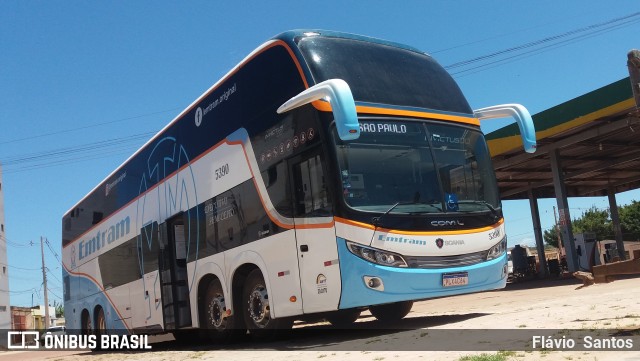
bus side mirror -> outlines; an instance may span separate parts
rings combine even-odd
[[[474,111],[474,116],[481,120],[486,119],[510,117],[514,118],[518,124],[522,139],[524,148],[527,153],[535,153],[537,146],[535,128],[529,111],[523,106],[519,104],[505,104],[478,109]]]
[[[354,99],[349,86],[343,79],[330,79],[315,85],[303,91],[283,104],[277,109],[277,113],[281,114],[290,110],[317,100],[325,99],[330,103],[333,114],[340,139],[344,141],[359,139],[360,131]]]

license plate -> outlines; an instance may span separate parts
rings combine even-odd
[[[449,273],[443,274],[443,278],[442,281],[443,287],[452,287],[459,286],[468,285],[468,272],[461,272],[457,273]]]

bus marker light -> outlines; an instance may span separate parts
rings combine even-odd
[[[326,267],[340,263],[338,259],[335,260],[325,261],[324,264],[325,268]]]
[[[293,303],[297,302],[297,297],[294,295],[295,296],[291,296],[289,300],[291,300],[289,301]]]

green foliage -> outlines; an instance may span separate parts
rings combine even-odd
[[[64,317],[64,307],[63,303],[57,303],[56,299],[55,301],[54,299],[54,303],[55,313],[56,317],[59,318]]]
[[[558,248],[558,231],[556,227],[555,226],[545,231],[544,232],[543,237],[546,244]]]
[[[491,354],[483,353],[479,355],[464,356],[459,359],[459,361],[506,361],[508,357],[500,353],[495,354]]]
[[[610,217],[609,210],[600,210],[593,206],[591,208],[583,213],[581,217],[572,221],[573,233],[595,233],[597,240],[611,239],[614,234],[612,223]]]
[[[613,228],[613,223],[611,219],[609,209],[604,210],[600,210],[593,206],[579,217],[572,220],[572,225],[573,233],[595,233],[598,240],[615,239],[615,234]],[[630,204],[619,207],[620,220],[623,233],[630,234],[633,240],[637,240],[640,235],[640,202],[635,200]],[[558,247],[558,233],[557,228],[553,227],[544,231],[543,237],[545,242],[549,245],[554,247]]]
[[[640,233],[640,202],[634,200],[631,204],[619,208],[620,219],[621,225],[624,233],[635,233],[637,238]]]

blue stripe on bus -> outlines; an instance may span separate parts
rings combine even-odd
[[[389,267],[374,264],[356,256],[348,250],[344,239],[338,237],[337,240],[342,282],[342,293],[339,306],[340,309],[375,305],[402,301],[415,300],[492,290],[503,288],[506,284],[506,276],[503,278],[503,268],[507,262],[506,254],[496,259],[471,266],[451,268],[425,269]],[[442,273],[461,272],[468,272],[469,284],[465,286],[451,287],[442,287]],[[363,276],[378,277],[383,281],[384,291],[378,291],[366,287]]]
[[[63,268],[63,279],[69,276],[70,292],[77,296],[72,300],[65,301],[65,306],[64,310],[67,330],[82,330],[81,319],[82,311],[85,309],[89,311],[91,318],[91,324],[95,329],[95,317],[94,313],[95,307],[99,305],[103,308],[105,314],[106,330],[129,331],[127,326],[114,306],[111,301],[95,282],[87,277],[69,273]]]

